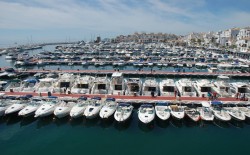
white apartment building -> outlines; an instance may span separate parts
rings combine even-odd
[[[250,52],[250,27],[246,27],[248,28],[244,28],[240,30],[238,36],[237,35],[237,40],[236,44],[238,49],[242,52]]]

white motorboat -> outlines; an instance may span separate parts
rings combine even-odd
[[[229,105],[231,104],[229,103],[226,104],[229,106],[225,107],[224,108],[231,117],[233,119],[239,121],[244,121],[246,118],[245,114],[243,113],[245,112],[240,111],[237,106],[236,108],[234,104]]]
[[[186,116],[192,120],[192,121],[196,122],[200,120],[200,114],[197,110],[196,108],[192,107],[185,107],[184,111],[185,111]]]
[[[201,79],[203,80],[198,80],[194,82],[194,86],[197,92],[199,97],[209,97],[207,96],[208,92],[211,93],[212,91],[213,84],[208,80],[206,79]]]
[[[185,115],[184,108],[184,106],[178,105],[172,105],[170,106],[171,112],[171,116],[176,119],[179,120],[183,119]]]
[[[5,111],[5,115],[10,114],[12,114],[20,111],[21,110],[25,107],[27,102],[22,101],[18,100],[11,100],[9,101],[11,105],[12,103],[12,105],[8,107]]]
[[[9,100],[1,100],[0,103],[0,116],[3,116],[5,114],[5,110],[10,106],[12,106],[10,105],[14,103],[7,101]]]
[[[176,95],[175,93],[176,91],[176,87],[173,79],[165,79],[167,80],[163,80],[159,83],[160,91],[160,95],[163,96],[172,96],[172,97]]]
[[[102,118],[108,118],[114,114],[116,110],[117,106],[117,104],[115,100],[115,98],[107,98],[105,102],[104,100],[104,105],[100,111],[99,116]]]
[[[36,92],[41,93],[45,93],[52,92],[54,83],[56,82],[56,79],[52,78],[45,78],[38,80],[40,81],[37,86],[36,91]]]
[[[16,79],[13,80],[12,79],[6,88],[5,87],[5,92],[20,92],[22,90],[21,81],[22,80]]]
[[[207,102],[201,102],[202,106],[203,107],[197,107],[197,110],[200,114],[201,119],[205,121],[212,121],[214,120],[214,116],[212,110],[210,108],[210,104]]]
[[[84,114],[86,117],[87,118],[91,119],[97,117],[100,111],[103,106],[102,102],[100,97],[95,97],[91,99],[88,104],[84,112]]]
[[[227,112],[222,106],[222,102],[216,101],[212,101],[211,103],[212,107],[211,105],[211,110],[212,110],[215,117],[217,119],[221,121],[230,121],[231,119],[231,117]]]
[[[60,75],[59,76],[58,81],[54,83],[54,88],[53,86],[52,92],[57,93],[67,93],[71,90],[71,86],[72,87],[75,80],[75,76],[73,74],[65,73]]]
[[[22,87],[21,85],[22,89],[21,91],[24,92],[33,92],[37,89],[38,83],[39,82],[35,79],[26,79],[28,80],[24,80],[22,83]]]
[[[6,81],[0,81],[0,91],[4,91],[4,88],[8,82]]]
[[[238,109],[239,110],[244,113],[245,116],[248,120],[250,117],[250,107],[237,107]]]
[[[13,52],[11,52],[9,53],[5,56],[6,61],[7,60],[13,60],[17,59],[17,54]]]
[[[54,111],[54,115],[58,118],[62,118],[65,117],[70,114],[71,109],[72,109],[75,104],[75,102],[62,100],[61,103],[58,104]]]
[[[230,85],[231,91],[234,95],[243,93],[244,94],[247,96],[250,96],[250,94],[249,85],[247,83],[241,82],[232,82],[234,83],[230,83]]]
[[[35,112],[43,102],[41,99],[32,99],[31,102],[28,103],[27,106],[20,111],[19,111],[18,115],[21,116],[26,117],[34,114]]]
[[[126,83],[124,78],[123,77],[123,73],[119,72],[115,72],[112,74],[110,86],[111,92],[111,94],[116,95],[124,95],[125,93],[125,85],[126,87],[125,83]]]
[[[70,112],[70,116],[73,118],[78,118],[84,115],[84,112],[86,108],[89,103],[89,100],[88,102],[87,97],[80,97],[77,102],[76,105],[74,105]]]
[[[169,105],[167,104],[169,103],[156,103],[155,108],[156,114],[161,120],[165,120],[164,121],[169,119],[171,110],[170,109]]]
[[[157,81],[154,79],[146,79],[143,84],[142,89],[142,95],[144,96],[148,96],[152,95],[154,96],[158,96],[159,89],[159,85]]]
[[[126,85],[127,85],[125,96],[126,95],[134,95],[138,96],[141,95],[142,86],[142,82],[140,78],[131,78],[127,79],[127,81]]]
[[[36,110],[34,118],[35,117],[42,117],[49,116],[49,115],[53,114],[54,111],[58,102],[57,103],[56,97],[50,96],[50,98],[45,102]]]
[[[115,120],[119,122],[124,122],[130,118],[133,110],[133,106],[131,104],[125,103],[119,103],[114,115]]]
[[[220,95],[218,96],[225,97],[232,97],[232,94],[229,83],[228,82],[229,77],[225,76],[218,76],[218,79],[214,82],[213,83],[214,87],[213,85],[213,89]]]
[[[145,124],[149,124],[150,123],[154,120],[155,116],[155,110],[153,105],[149,104],[142,104],[138,110],[138,117],[141,122]]]
[[[91,89],[94,83],[94,77],[87,75],[83,77],[77,77],[71,89],[71,93],[74,94],[89,94],[91,93]]]
[[[106,77],[97,77],[94,81],[93,88],[92,86],[91,94],[110,94],[110,80]]]
[[[187,79],[181,79],[177,81],[176,80],[176,84],[175,82],[177,88],[179,92],[182,97],[194,97],[196,96],[196,92],[194,88],[193,82],[191,80]]]

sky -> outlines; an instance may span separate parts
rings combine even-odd
[[[103,38],[110,38],[121,34],[124,35],[131,34],[135,32],[159,32],[170,33],[180,35],[185,35],[194,32],[206,32],[223,30],[234,27],[243,27],[250,26],[250,0],[0,0],[0,46],[11,46],[17,44],[23,44],[47,42],[72,41],[83,40],[88,41],[100,36]]]

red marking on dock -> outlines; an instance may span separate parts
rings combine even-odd
[[[144,102],[153,101],[157,101],[155,100],[164,101],[169,101],[171,100],[176,101],[176,97],[171,97],[159,96],[155,97],[147,96],[133,96],[117,95],[113,95],[95,94],[66,94],[52,93],[52,96],[63,97],[68,97],[79,98],[80,96],[84,96],[90,98],[96,96],[102,97],[103,98],[110,97],[123,100],[133,100],[135,101],[140,100],[141,102],[146,101]],[[5,95],[14,96],[23,96],[29,94],[33,95],[34,96],[39,96],[40,94],[35,92],[2,92],[0,93],[5,93]],[[184,101],[208,101],[208,99],[207,98],[199,97],[180,97],[179,100]],[[238,99],[234,98],[230,97],[232,98],[218,98],[218,100],[223,101],[241,101]],[[46,93],[41,93],[41,94],[43,97],[47,97],[49,95]]]

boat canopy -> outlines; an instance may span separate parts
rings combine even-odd
[[[86,102],[87,98],[86,96],[81,96],[77,99],[80,100],[85,100]]]
[[[212,101],[211,104],[214,105],[221,105],[224,104],[220,101]]]
[[[119,103],[119,106],[130,106],[132,104],[128,103]]]
[[[15,100],[17,98],[14,96],[5,96],[4,99],[8,99]]]
[[[57,99],[59,97],[55,96],[48,96],[49,99]]]
[[[146,107],[150,108],[154,106],[150,104],[142,104],[141,107],[148,108]]]
[[[156,106],[168,106],[170,104],[167,102],[160,102],[156,103]]]
[[[115,101],[117,99],[113,98],[107,98],[106,101]]]
[[[23,81],[30,83],[35,83],[39,81],[35,79],[28,79]]]
[[[97,100],[101,100],[101,97],[97,97],[99,96],[91,98],[92,99]]]

